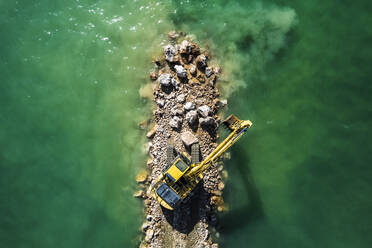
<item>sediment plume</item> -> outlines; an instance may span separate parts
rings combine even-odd
[[[227,105],[227,100],[219,99],[220,93],[215,85],[221,73],[221,68],[216,65],[209,65],[211,57],[209,52],[200,48],[197,44],[182,33],[176,32],[169,32],[169,43],[165,46],[161,57],[154,58],[155,70],[149,74],[153,85],[153,100],[156,106],[152,118],[153,126],[148,130],[147,138],[151,140],[146,147],[150,157],[147,163],[149,175],[142,171],[137,180],[142,188],[133,195],[136,197],[143,198],[145,207],[146,219],[141,228],[144,234],[140,247],[218,247],[217,243],[213,240],[211,231],[216,225],[216,212],[225,210],[221,192],[224,186],[221,174],[223,168],[221,163],[211,166],[204,174],[204,179],[194,191],[194,195],[188,200],[172,211],[162,208],[156,200],[151,197],[150,186],[167,166],[167,154],[166,150],[168,142],[172,143],[179,152],[190,153],[190,143],[199,142],[202,160],[217,146],[217,129],[220,123],[219,110]]]

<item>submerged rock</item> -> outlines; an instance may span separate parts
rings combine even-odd
[[[147,177],[148,174],[146,170],[141,170],[136,176],[136,181],[140,183],[141,183],[146,181]]]
[[[136,191],[133,195],[133,197],[138,198],[144,198],[142,197],[146,194],[145,193],[143,190],[140,190]]]

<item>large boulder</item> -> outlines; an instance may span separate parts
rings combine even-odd
[[[164,49],[165,59],[169,62],[173,62],[174,60],[174,56],[175,58],[176,51],[175,47],[171,45],[168,45],[164,47]]]
[[[186,102],[185,106],[184,104],[184,109],[187,111],[195,109],[195,104],[192,102]]]
[[[215,124],[215,120],[211,117],[209,116],[205,118],[200,118],[199,121],[202,126],[214,126]]]
[[[190,125],[194,125],[192,124],[196,123],[197,119],[198,119],[198,115],[196,111],[194,110],[189,111],[186,115],[186,120]]]
[[[208,117],[211,111],[210,107],[206,105],[202,105],[204,106],[200,106],[198,109],[198,112],[201,116],[205,118]]]
[[[198,140],[191,132],[187,131],[186,131],[181,134],[181,138],[182,142],[186,145],[185,146],[189,147],[193,144],[198,142]]]
[[[160,75],[158,79],[158,81],[161,86],[165,86],[167,87],[171,85],[172,83],[172,78],[171,74],[167,73],[164,73]]]
[[[175,116],[170,120],[169,125],[174,129],[179,129],[181,125],[182,121],[182,119],[180,117],[176,116]]]
[[[183,66],[179,65],[175,65],[174,68],[178,76],[178,77],[185,78],[187,77],[187,72],[186,70]]]

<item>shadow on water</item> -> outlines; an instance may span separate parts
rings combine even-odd
[[[232,159],[228,162],[229,166],[230,180],[237,180],[242,182],[244,188],[244,192],[237,192],[231,193],[238,196],[244,193],[244,197],[239,197],[243,202],[245,198],[246,199],[244,203],[241,203],[239,207],[233,208],[220,216],[219,219],[219,224],[218,228],[220,232],[224,233],[228,233],[233,232],[237,229],[241,229],[245,225],[249,224],[249,223],[263,218],[264,216],[262,202],[255,184],[253,179],[251,171],[249,167],[250,160],[245,149],[241,146],[236,146],[234,149]],[[229,196],[229,192],[226,192],[224,197]]]

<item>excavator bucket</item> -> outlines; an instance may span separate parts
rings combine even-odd
[[[222,122],[226,128],[230,130],[231,132],[234,131],[235,127],[234,129],[234,124],[239,121],[241,121],[233,114],[232,114],[228,117]]]

